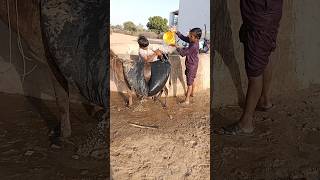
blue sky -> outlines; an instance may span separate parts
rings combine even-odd
[[[179,0],[111,0],[110,3],[110,23],[111,25],[115,25],[119,24],[121,25],[126,21],[131,21],[135,23],[136,25],[141,24],[145,26],[146,26],[149,17],[152,16],[160,16],[169,19],[169,14],[171,11],[178,10],[179,8]]]

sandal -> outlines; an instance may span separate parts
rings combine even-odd
[[[190,97],[194,97],[194,95],[192,94],[190,94]],[[187,93],[185,93],[185,96],[187,96]]]
[[[190,102],[183,101],[183,102],[178,103],[183,106],[187,106],[190,105]]]
[[[257,106],[255,110],[258,111],[267,112],[273,108],[274,106],[274,104],[270,104],[272,105],[268,107],[258,106]]]
[[[238,123],[233,123],[235,124],[232,124],[228,126],[224,127],[221,129],[221,133],[224,135],[249,135],[253,134],[253,131],[255,130],[247,131],[241,128],[240,127]]]

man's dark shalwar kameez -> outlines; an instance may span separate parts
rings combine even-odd
[[[241,0],[240,2],[241,14],[243,21],[242,25],[239,32],[240,40],[244,45],[245,66],[248,77],[256,77],[262,75],[269,61],[269,57],[271,53],[276,47],[276,42],[280,20],[282,15],[283,0]]]

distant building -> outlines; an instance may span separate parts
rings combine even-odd
[[[170,13],[169,21],[169,25],[172,26],[176,26],[179,31],[184,34],[187,34],[191,28],[198,27],[202,29],[203,30],[203,34],[202,38],[204,38],[205,30],[205,25],[206,27],[206,32],[207,30],[206,37],[208,39],[210,39],[210,0],[180,0],[179,5],[179,10],[176,10]]]

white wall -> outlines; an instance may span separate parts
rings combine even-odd
[[[172,26],[174,22],[174,13],[171,12],[169,16],[169,26]]]
[[[184,34],[187,34],[191,28],[198,27],[202,29],[204,34],[204,24],[206,24],[207,28],[207,37],[209,37],[210,27],[210,0],[196,0],[198,1],[192,0],[180,0],[179,7],[179,12],[178,27],[177,27],[180,32]]]

